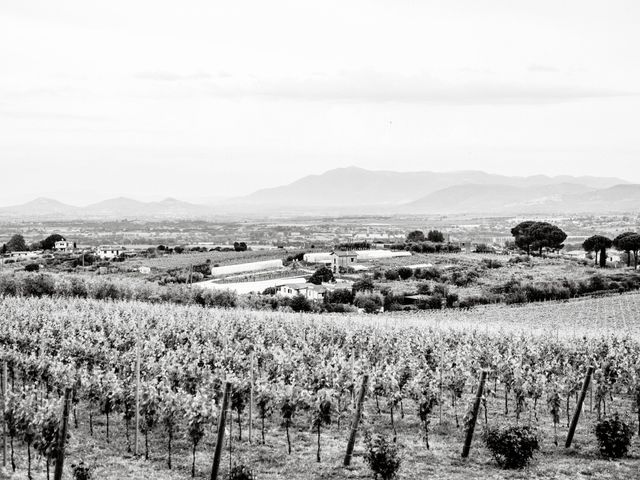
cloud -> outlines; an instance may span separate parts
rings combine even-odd
[[[187,75],[169,72],[157,71],[153,71],[149,72],[141,72],[135,75],[135,78],[143,80],[162,81],[170,82],[196,80],[204,80],[211,79],[213,75],[203,72],[199,72]]]
[[[20,111],[4,109],[0,109],[0,117],[5,117],[17,119],[40,120],[62,120],[85,121],[105,121],[110,119],[108,117],[88,114],[74,114],[58,112],[28,111]]]
[[[528,71],[531,72],[552,73],[556,73],[560,72],[560,70],[554,67],[545,65],[535,64],[533,64],[529,66]]]
[[[585,86],[555,83],[535,83],[520,81],[501,81],[485,79],[464,81],[459,79],[446,81],[427,74],[408,76],[367,71],[345,72],[338,75],[327,75],[319,74],[300,79],[247,79],[226,81],[222,79],[204,83],[202,88],[210,95],[225,96],[261,96],[266,98],[318,101],[383,103],[387,102],[465,105],[498,104],[541,104],[573,101],[582,99],[637,95],[637,92],[625,92]]]
[[[206,73],[182,74],[167,72],[145,72],[137,74],[135,78],[152,81],[158,84],[158,89],[144,92],[157,98],[170,97],[190,97],[205,96],[221,98],[237,98],[258,97],[277,100],[378,103],[403,103],[455,105],[547,104],[561,103],[584,99],[634,96],[640,93],[550,81],[550,79],[532,79],[527,78],[507,80],[503,76],[487,71],[475,74],[456,74],[453,79],[440,78],[426,73],[405,75],[367,70],[357,70],[330,74],[316,73],[298,78],[232,74],[224,71],[214,75]],[[553,67],[533,66],[528,69],[535,68],[550,72]]]

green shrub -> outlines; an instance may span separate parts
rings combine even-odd
[[[312,310],[312,306],[308,299],[302,294],[298,294],[291,299],[289,305],[294,312],[308,312]]]
[[[482,265],[487,268],[490,269],[495,269],[503,267],[503,263],[498,260],[486,258],[482,259]]]
[[[448,287],[444,284],[440,283],[438,283],[434,285],[433,290],[433,294],[436,295],[440,295],[441,297],[445,297],[448,295],[449,291]]]
[[[417,304],[418,309],[424,310],[431,309],[442,309],[442,300],[443,300],[442,296],[438,294],[431,295],[426,296],[418,301]]]
[[[40,297],[45,295],[47,296],[54,295],[56,291],[55,286],[55,281],[52,276],[43,274],[31,275],[25,276],[22,280],[22,291],[23,295],[28,296]]]
[[[30,263],[32,264],[27,264],[24,268],[25,271],[28,272],[38,272],[40,268],[40,265],[36,263]]]
[[[458,301],[458,307],[462,309],[469,309],[476,306],[489,304],[498,301],[496,297],[489,294],[484,295],[475,295],[467,297]]]
[[[365,442],[366,446],[364,458],[369,465],[374,474],[374,479],[380,478],[382,480],[391,480],[395,478],[400,467],[401,461],[396,444],[388,441],[379,435],[372,435],[368,432],[365,436]]]
[[[450,293],[445,296],[446,303],[446,307],[449,308],[455,307],[454,306],[459,299],[459,295],[456,293]]]
[[[360,293],[356,295],[354,301],[354,305],[359,308],[363,309],[365,313],[377,313],[380,308],[384,304],[382,296],[378,294],[366,294]]]
[[[15,296],[19,294],[20,288],[20,283],[18,279],[12,275],[4,274],[0,276],[0,295]]]
[[[351,304],[354,299],[354,295],[352,290],[343,288],[344,289],[338,289],[326,292],[325,301],[326,303],[343,304]]]
[[[634,433],[632,427],[627,423],[620,419],[616,412],[613,416],[600,420],[595,427],[595,433],[599,445],[600,453],[604,456],[610,458],[620,458],[626,455]]]
[[[413,274],[413,270],[411,268],[407,267],[401,267],[397,270],[399,275],[402,280],[406,280],[410,278]]]
[[[430,295],[432,291],[431,292],[431,287],[429,283],[427,282],[421,282],[420,284],[419,282],[417,289],[417,293],[420,295]]]
[[[398,270],[394,269],[389,269],[384,272],[384,276],[386,280],[393,281],[398,280],[400,277]]]
[[[251,469],[244,465],[240,464],[236,464],[230,471],[228,475],[228,480],[254,480],[257,478],[254,474]]]
[[[439,269],[435,267],[427,267],[421,269],[418,271],[414,272],[414,277],[418,279],[429,280],[435,280],[440,279],[441,273]]]
[[[72,464],[71,467],[73,474],[73,480],[91,480],[92,476],[92,468],[82,461],[78,464]]]
[[[317,269],[308,280],[310,284],[311,283],[318,285],[328,282],[332,282],[334,279],[333,273],[330,268],[324,266]]]
[[[530,426],[515,425],[503,427],[498,426],[487,428],[484,433],[484,441],[487,448],[492,454],[494,458],[502,468],[515,469],[524,468],[531,460],[536,450],[540,450],[537,432]]]
[[[235,292],[228,290],[204,289],[197,289],[193,297],[195,302],[200,305],[206,307],[232,308],[236,306],[237,302],[237,295]]]

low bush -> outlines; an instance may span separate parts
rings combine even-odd
[[[407,267],[401,267],[397,270],[399,275],[402,280],[406,280],[410,278],[413,274],[413,270],[411,268]]]
[[[420,295],[429,295],[433,292],[432,291],[430,284],[427,282],[420,282],[417,287],[417,294]]]
[[[74,480],[92,480],[92,468],[82,461],[78,464],[72,464],[71,467],[73,475]]]
[[[494,259],[485,258],[483,259],[482,260],[482,266],[483,266],[489,269],[494,269],[501,268],[503,267],[503,263],[498,260]]]
[[[384,303],[382,295],[378,294],[368,294],[358,293],[354,300],[354,305],[359,308],[363,309],[365,313],[377,313],[383,305]]]
[[[430,295],[426,296],[418,301],[416,305],[418,309],[424,310],[431,309],[441,309],[442,307],[443,298],[440,294]]]
[[[294,296],[289,303],[289,307],[295,312],[309,312],[313,309],[311,304],[307,298],[303,295],[299,294]]]
[[[43,296],[51,296],[56,293],[54,276],[53,278],[51,275],[40,274],[36,275],[29,275],[24,277],[22,283],[22,294],[26,296],[42,297]]]
[[[237,302],[237,294],[229,290],[214,290],[196,289],[193,299],[196,303],[204,307],[209,307],[232,308],[236,306]]]
[[[335,289],[326,293],[325,298],[325,303],[331,303],[348,304],[352,303],[354,299],[354,295],[352,290],[348,289]]]
[[[632,426],[621,419],[616,412],[613,416],[600,420],[595,427],[595,434],[599,445],[600,453],[604,456],[610,458],[621,458],[627,454],[634,432]]]
[[[391,480],[395,478],[401,465],[401,459],[399,455],[397,446],[394,442],[389,442],[380,435],[372,435],[368,432],[365,436],[365,445],[366,445],[364,457],[374,474],[374,479]]]
[[[417,268],[414,274],[415,279],[432,280],[436,280],[440,278],[441,274],[440,270],[435,267],[426,267],[418,270]]]
[[[445,296],[446,307],[449,308],[453,308],[455,305],[459,300],[459,295],[456,293],[450,293]]]
[[[250,468],[244,465],[240,464],[236,464],[231,469],[228,475],[228,480],[255,480],[256,477]]]
[[[508,262],[512,264],[525,263],[531,263],[531,258],[527,255],[516,255],[518,256],[513,256],[509,258]]]
[[[530,462],[535,452],[540,449],[537,431],[530,426],[520,425],[502,427],[500,426],[486,428],[484,435],[484,441],[487,448],[492,454],[497,463],[503,468],[512,469],[518,469],[523,468]]]
[[[398,270],[394,269],[389,269],[384,272],[384,276],[386,280],[393,281],[399,280],[400,276]]]

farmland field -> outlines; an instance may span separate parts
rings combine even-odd
[[[14,433],[16,477],[26,476],[28,467],[25,428],[41,432],[52,414],[57,420],[63,389],[73,386],[74,402],[67,466],[82,460],[96,467],[96,478],[184,478],[209,476],[223,381],[233,384],[232,402],[221,472],[226,475],[230,462],[247,464],[261,479],[310,478],[373,478],[363,459],[362,431],[369,430],[397,440],[402,457],[399,479],[444,478],[634,478],[640,468],[640,443],[634,437],[629,457],[613,463],[600,458],[592,429],[598,416],[615,411],[637,420],[640,367],[640,293],[589,299],[532,304],[519,307],[491,306],[465,311],[441,311],[409,315],[321,315],[210,309],[129,302],[105,302],[75,299],[6,297],[0,300],[0,360],[7,362],[9,374],[8,407],[18,420]],[[480,441],[484,426],[516,422],[534,425],[540,433],[542,449],[526,472],[500,470]],[[355,397],[364,373],[370,375],[363,420],[352,467],[344,468],[342,462]],[[481,370],[488,370],[488,381],[469,460],[460,459],[467,411]],[[563,449],[568,423],[588,364],[595,367],[593,381],[572,448]],[[136,344],[141,356],[141,458],[132,458],[131,453]],[[320,437],[311,425],[323,401],[331,403],[330,423],[320,422]],[[252,357],[255,376],[252,443],[248,439]],[[45,478],[45,461],[32,450],[34,478]],[[435,399],[425,422],[417,415],[418,407]],[[292,417],[283,416],[284,406],[295,407]],[[173,469],[167,469],[169,437]],[[549,410],[555,404],[559,420]],[[319,441],[321,462],[316,462]]]
[[[164,270],[176,268],[187,268],[194,265],[206,263],[208,261],[213,265],[223,266],[249,262],[278,259],[282,259],[289,255],[294,255],[297,251],[281,249],[276,249],[272,250],[264,250],[236,252],[220,252],[216,251],[208,252],[193,252],[178,254],[169,254],[155,258],[149,258],[137,261],[141,265],[150,267],[156,269]]]

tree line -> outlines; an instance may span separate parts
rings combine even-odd
[[[45,250],[52,250],[54,247],[56,242],[61,241],[65,241],[64,237],[58,234],[53,234],[40,241],[28,245],[22,234],[16,234],[11,237],[9,241],[0,247],[0,253],[3,254],[10,252]]]

